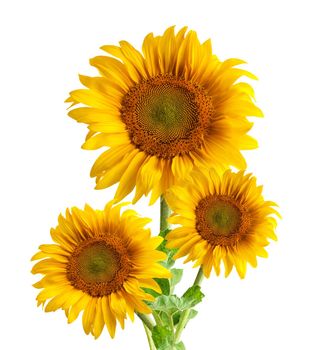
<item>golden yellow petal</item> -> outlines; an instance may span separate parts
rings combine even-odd
[[[206,254],[203,259],[202,266],[203,272],[205,277],[208,278],[209,278],[213,267],[213,261],[214,259],[212,249],[210,249]]]
[[[189,239],[186,243],[182,243],[182,245],[179,249],[177,253],[174,255],[174,259],[177,259],[185,255],[189,254],[190,251],[194,244],[195,244],[200,241],[201,237],[197,235]]]
[[[58,272],[52,272],[47,274],[38,282],[32,285],[36,288],[42,288],[49,287],[55,285],[61,285],[66,284],[67,280],[66,276],[65,271],[62,271]]]
[[[41,251],[39,252],[38,252],[32,256],[31,261],[37,260],[49,257],[45,253]]]
[[[101,334],[105,324],[103,316],[102,305],[102,298],[97,298],[96,303],[96,310],[95,315],[92,332],[96,340]]]
[[[140,279],[139,282],[140,286],[144,288],[147,288],[152,289],[158,293],[161,294],[162,292],[160,287],[156,281],[152,279]]]
[[[97,182],[96,189],[102,189],[110,186],[114,184],[120,180],[122,176],[124,171],[126,170],[129,165],[131,161],[139,151],[135,149],[130,152],[130,153],[126,154],[123,158],[119,163],[115,165],[103,174],[102,177],[97,179]]]
[[[235,257],[235,266],[238,273],[241,279],[243,279],[245,277],[246,271],[246,261],[237,257],[236,259]]]
[[[168,218],[167,221],[172,224],[178,224],[182,225],[186,227],[193,228],[194,226],[194,221],[191,219],[180,216],[172,216]]]
[[[144,292],[140,287],[141,287],[138,280],[133,278],[130,278],[126,280],[123,286],[126,292],[130,294],[134,295],[142,299],[147,300],[154,300],[154,298],[150,295]]]
[[[116,84],[111,80],[104,77],[92,77],[81,75],[79,75],[79,79],[82,84],[86,87],[93,90],[106,95],[116,97],[117,99],[121,99],[126,90],[122,88]]]
[[[113,120],[115,119],[121,121],[121,118],[120,113],[118,109],[111,106],[107,107],[109,108],[106,107],[102,109],[96,108],[86,107],[82,107],[76,108],[68,112],[68,115],[72,118],[80,123],[87,123],[85,124],[97,123],[102,122],[106,120]],[[94,135],[89,135],[90,136],[86,138],[88,139],[90,137]]]
[[[104,146],[112,147],[116,147],[124,144],[128,144],[129,142],[128,136],[127,133],[123,132],[121,133],[101,133],[94,136],[88,139],[82,146],[83,149],[90,150],[95,150],[100,148]]]
[[[124,158],[129,152],[133,150],[132,145],[128,143],[127,143],[110,149],[102,153],[97,159],[92,167],[90,175],[92,177],[96,176],[111,168]]]
[[[126,41],[120,41],[120,44],[121,50],[127,64],[130,63],[134,68],[139,76],[145,79],[149,77],[145,68],[145,64],[144,59],[140,52],[135,49],[131,44]]]
[[[172,231],[167,234],[166,239],[171,240],[177,239],[179,238],[188,237],[191,235],[197,234],[196,230],[191,228],[181,227],[179,227],[172,230]]]
[[[44,274],[55,271],[64,271],[65,269],[65,264],[60,262],[57,262],[56,260],[49,258],[51,259],[48,259],[42,260],[38,262],[33,266],[32,271],[33,274],[41,273]]]
[[[114,315],[111,311],[110,306],[110,296],[104,296],[101,300],[101,305],[103,316],[104,322],[106,325],[111,338],[114,338],[115,334],[116,326],[116,319]]]
[[[177,156],[173,158],[172,163],[172,170],[173,174],[178,180],[183,179],[187,176],[189,175],[193,168],[193,163],[191,159],[187,156]]]
[[[239,147],[244,150],[254,149],[258,147],[258,142],[252,137],[248,135],[243,135],[240,140]]]
[[[125,297],[128,303],[129,303],[134,306],[134,308],[137,312],[144,313],[146,314],[151,313],[151,309],[141,300],[130,294],[126,294]]]
[[[82,293],[82,295],[80,299],[73,305],[71,307],[68,317],[68,323],[72,323],[75,319],[76,320],[80,312],[86,308],[91,298],[90,296],[84,293]]]
[[[97,302],[97,298],[95,298],[91,297],[88,303],[84,309],[84,314],[83,312],[82,320],[83,328],[86,334],[88,334],[91,332],[95,315]]]
[[[137,152],[135,156],[131,160],[128,166],[124,172],[120,179],[118,188],[115,195],[115,200],[118,201],[122,200],[125,197],[132,191],[135,185],[137,175],[137,171],[145,160],[146,156],[144,152]]]
[[[100,93],[96,91],[84,89],[79,89],[71,92],[70,93],[71,96],[76,102],[86,104],[84,105],[90,106],[95,108],[99,108],[101,109],[110,107],[108,101],[105,96]]]
[[[115,133],[122,133],[126,132],[126,130],[125,126],[121,121],[114,118],[113,120],[106,120],[102,122],[99,122],[90,124],[89,129],[96,132],[110,133],[114,134]]]
[[[146,68],[150,76],[155,76],[159,74],[160,72],[159,62],[158,55],[157,39],[154,38],[152,32],[145,37],[142,47],[142,49],[145,59]]]
[[[117,292],[116,292],[109,295],[110,309],[115,316],[116,318],[119,322],[122,329],[124,329],[124,322],[126,318],[126,315],[125,302],[118,294]]]
[[[121,290],[117,292],[120,296],[125,302],[125,308],[126,312],[131,320],[132,321],[134,321],[134,312],[135,314],[134,306],[127,297],[128,294],[124,291]]]
[[[127,91],[133,84],[133,82],[128,73],[127,69],[123,63],[116,59],[111,57],[103,56],[98,56],[90,59],[90,64],[98,69],[101,74],[117,83],[123,90]]]
[[[63,306],[66,308],[70,307],[70,303],[72,302],[71,298],[76,301],[79,299],[82,293],[80,291],[76,291],[72,286],[66,286],[61,293],[56,296],[50,300],[45,309],[46,312],[51,312],[63,307]]]
[[[135,203],[139,197],[143,194],[147,195],[154,186],[160,181],[162,174],[162,170],[160,167],[160,163],[157,157],[153,156],[151,157],[145,157],[145,161],[139,170],[137,176],[136,181],[137,191],[133,203]]]
[[[127,56],[128,52],[117,46],[111,45],[105,45],[101,47],[101,49],[114,56],[120,59],[125,65],[127,69],[129,77],[135,82],[139,82],[143,77],[142,72],[140,72]]]
[[[154,264],[147,267],[148,268],[140,269],[136,269],[135,271],[135,275],[139,278],[145,279],[154,278],[171,278],[172,276],[170,272],[164,267],[158,264]]]
[[[37,296],[36,300],[38,301],[38,306],[43,303],[44,303],[49,299],[58,295],[66,290],[68,290],[70,286],[70,285],[69,281],[68,283],[61,284],[47,287],[42,290]]]

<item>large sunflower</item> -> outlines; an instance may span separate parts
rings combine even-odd
[[[270,201],[265,201],[262,195],[262,186],[257,186],[255,177],[250,174],[244,175],[243,171],[232,173],[229,169],[220,176],[214,170],[193,172],[191,180],[182,186],[174,186],[168,192],[166,198],[174,213],[168,220],[170,223],[182,225],[169,233],[167,237],[168,241],[167,246],[171,248],[179,248],[175,258],[189,255],[185,261],[196,261],[195,266],[202,266],[205,277],[209,277],[213,266],[218,276],[220,272],[220,265],[223,260],[225,271],[225,276],[228,276],[234,265],[241,279],[245,277],[247,261],[254,267],[258,266],[256,256],[267,257],[267,253],[264,248],[269,244],[268,239],[277,240],[274,230],[276,226],[276,221],[272,214],[279,215],[273,207],[277,205]]]
[[[40,273],[45,276],[33,286],[42,290],[37,297],[38,305],[44,304],[51,299],[46,305],[45,311],[54,311],[60,308],[65,310],[69,322],[73,322],[83,309],[82,321],[85,333],[99,337],[106,324],[111,337],[115,337],[116,319],[123,329],[127,313],[133,321],[135,311],[148,314],[150,310],[143,300],[153,300],[152,296],[144,292],[141,288],[152,288],[161,294],[161,290],[153,278],[165,278],[170,277],[170,273],[157,262],[166,258],[165,254],[156,250],[163,238],[157,237],[150,237],[150,230],[143,228],[151,219],[138,217],[134,211],[128,210],[120,216],[121,205],[113,206],[110,202],[103,211],[94,210],[87,205],[83,211],[76,208],[66,211],[66,218],[60,215],[59,224],[56,228],[51,230],[51,235],[56,244],[46,244],[39,247],[40,251],[33,256],[33,260],[43,259],[35,264],[32,270],[34,274]]]
[[[246,134],[252,125],[245,117],[250,116],[262,116],[261,110],[252,103],[253,89],[246,83],[237,81],[242,76],[255,79],[254,75],[235,66],[246,62],[238,59],[231,59],[221,62],[212,52],[210,39],[200,44],[196,32],[183,28],[176,35],[173,27],[169,27],[162,36],[147,35],[143,43],[142,54],[126,41],[121,41],[119,47],[108,45],[101,47],[110,56],[99,56],[90,60],[91,65],[97,68],[101,76],[97,77],[79,76],[86,89],[72,91],[67,101],[75,105],[81,103],[81,107],[70,110],[69,115],[79,122],[88,124],[89,132],[83,149],[96,149],[105,146],[110,148],[99,156],[91,170],[91,176],[96,178],[98,190],[119,183],[115,198],[118,202],[136,187],[135,201],[152,191],[151,204],[168,188],[179,180],[186,178],[193,169],[202,166],[220,168],[231,165],[243,170],[246,164],[239,150],[256,148],[256,141]]]

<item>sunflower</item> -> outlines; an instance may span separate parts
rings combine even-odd
[[[119,46],[106,45],[101,47],[108,55],[98,56],[90,60],[91,65],[98,69],[100,76],[96,77],[80,76],[80,81],[87,88],[72,91],[66,101],[80,106],[71,110],[69,116],[82,123],[88,124],[89,132],[82,148],[91,150],[106,146],[110,147],[100,155],[92,167],[91,176],[96,178],[96,189],[102,189],[119,182],[115,198],[119,202],[136,187],[134,202],[151,191],[150,204],[154,203],[158,197],[174,184],[186,178],[192,170],[201,167],[214,167],[218,169],[231,165],[244,170],[246,163],[239,150],[256,148],[257,142],[247,134],[253,125],[247,120],[247,116],[262,116],[262,111],[253,103],[254,91],[248,83],[237,81],[242,76],[257,79],[254,75],[245,70],[234,67],[245,62],[239,59],[228,59],[222,62],[212,52],[210,39],[201,44],[195,31],[187,31],[186,27],[175,34],[174,27],[169,27],[163,35],[154,37],[151,32],[144,40],[141,53],[126,41],[121,41]]]
[[[83,210],[76,208],[66,211],[66,216],[59,215],[59,225],[50,231],[54,244],[46,244],[39,247],[40,251],[33,256],[32,260],[42,259],[33,266],[32,273],[45,275],[42,279],[33,286],[43,290],[37,295],[38,306],[46,304],[45,311],[55,311],[60,308],[64,310],[68,318],[69,323],[74,321],[83,309],[82,317],[83,327],[86,334],[91,333],[95,338],[99,337],[105,325],[113,338],[115,334],[117,320],[124,329],[124,321],[128,314],[132,321],[136,312],[149,314],[150,310],[143,300],[153,300],[150,294],[145,293],[141,288],[151,288],[161,294],[161,290],[153,278],[165,278],[170,277],[170,273],[157,262],[166,259],[165,254],[156,250],[162,239],[161,237],[150,237],[150,230],[143,227],[151,220],[139,217],[133,210],[126,210],[120,217],[120,209],[122,205],[113,206],[111,201],[102,211],[94,210],[87,204]]]
[[[179,258],[187,255],[185,262],[196,261],[194,267],[201,265],[205,276],[209,277],[213,266],[217,275],[219,275],[221,262],[224,262],[225,274],[227,278],[234,265],[241,279],[245,277],[247,261],[253,267],[257,266],[257,256],[267,257],[267,253],[264,248],[269,244],[268,239],[276,240],[277,238],[274,232],[276,225],[274,214],[279,216],[278,212],[273,208],[276,204],[270,201],[265,201],[262,195],[262,186],[256,186],[256,178],[249,174],[245,175],[243,171],[234,174],[229,170],[220,175],[212,170],[204,170],[192,173],[192,179],[183,186],[174,186],[168,191],[166,198],[174,213],[168,220],[172,224],[181,224],[167,235],[167,248],[180,248],[174,258]]]

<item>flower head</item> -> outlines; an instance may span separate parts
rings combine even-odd
[[[255,177],[250,174],[245,175],[243,171],[233,174],[229,169],[220,176],[214,171],[201,170],[193,173],[189,182],[181,186],[174,186],[168,192],[166,198],[174,213],[167,221],[181,226],[172,230],[167,236],[167,247],[179,249],[175,257],[189,256],[185,261],[196,261],[195,266],[202,266],[205,277],[209,277],[213,267],[218,276],[219,275],[221,262],[225,265],[225,276],[228,276],[234,265],[241,279],[245,277],[247,261],[254,267],[258,266],[256,256],[267,257],[266,247],[269,243],[268,239],[277,240],[274,230],[276,226],[276,221],[273,215],[280,215],[273,207],[277,205],[273,202],[265,201],[262,195],[262,186],[257,186]]]
[[[135,311],[142,313],[152,312],[143,300],[153,300],[152,296],[144,292],[142,288],[149,288],[161,293],[161,290],[153,278],[165,278],[170,277],[170,273],[160,265],[159,261],[166,259],[166,255],[155,248],[162,242],[162,237],[150,237],[150,230],[143,227],[151,220],[139,217],[133,210],[126,210],[120,217],[120,209],[122,205],[112,206],[111,201],[102,211],[94,210],[86,204],[84,211],[77,208],[66,211],[66,217],[60,215],[58,226],[50,231],[54,244],[46,244],[39,247],[40,251],[33,256],[33,260],[41,260],[34,265],[32,273],[45,275],[42,279],[33,286],[42,289],[37,297],[38,306],[46,304],[45,311],[55,311],[60,308],[64,310],[68,318],[68,322],[73,322],[83,309],[82,321],[85,333],[99,337],[105,325],[114,338],[117,320],[123,329],[127,314],[133,320]]]
[[[69,112],[70,116],[79,122],[88,124],[89,132],[83,149],[97,149],[105,146],[110,147],[99,156],[91,170],[91,176],[96,177],[97,189],[105,188],[119,182],[115,198],[118,202],[136,188],[134,202],[151,191],[151,204],[175,183],[188,177],[192,170],[203,166],[219,169],[232,165],[240,169],[245,168],[246,164],[239,150],[256,148],[256,141],[246,134],[252,125],[245,117],[250,116],[262,116],[261,110],[252,103],[253,89],[246,83],[237,81],[242,76],[255,79],[254,75],[235,66],[246,62],[238,59],[231,59],[221,62],[212,52],[210,40],[200,44],[196,32],[183,28],[177,34],[171,26],[160,36],[147,35],[143,43],[142,54],[126,41],[121,41],[119,46],[106,45],[101,48],[109,55],[95,57],[89,61],[100,73],[99,77],[79,76],[86,89],[72,91],[67,101],[74,105],[83,104]]]

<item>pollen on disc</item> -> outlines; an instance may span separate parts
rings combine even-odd
[[[70,257],[67,269],[67,276],[72,285],[77,289],[81,290],[92,296],[102,296],[111,294],[121,288],[129,273],[131,267],[129,255],[122,241],[115,237],[106,235],[101,237],[89,239],[79,244]]]
[[[185,154],[202,146],[203,139],[208,129],[213,113],[213,108],[211,99],[206,93],[204,89],[197,85],[190,82],[167,75],[161,75],[141,82],[129,90],[122,102],[122,119],[126,125],[131,140],[134,145],[148,154],[153,155],[166,159]]]
[[[89,282],[106,282],[112,280],[114,276],[119,268],[119,256],[113,249],[102,242],[98,242],[87,247],[79,254],[78,258],[79,270],[79,274],[85,281]]]
[[[234,245],[247,234],[248,229],[250,225],[250,216],[245,205],[241,204],[234,198],[226,196],[217,196],[209,195],[199,201],[196,210],[196,227],[199,234],[213,246],[219,245],[226,246]]]

